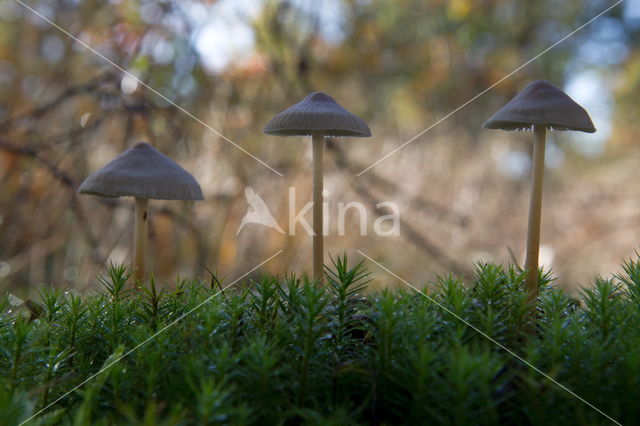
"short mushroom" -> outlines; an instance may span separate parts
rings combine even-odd
[[[536,299],[538,290],[538,266],[543,180],[544,171],[545,143],[546,130],[569,130],[594,133],[596,130],[586,110],[578,104],[560,89],[546,81],[535,81],[530,83],[508,103],[496,112],[482,127],[489,129],[513,130],[534,130],[534,135],[532,192],[531,193],[525,263],[526,276],[525,285],[530,303],[534,303]]]
[[[106,197],[112,197],[131,196],[135,197],[135,231],[134,268],[135,278],[140,282],[144,281],[148,231],[148,199],[177,200],[204,200],[200,186],[192,175],[185,171],[182,167],[147,143],[139,142],[131,148],[122,153],[104,167],[86,178],[79,187],[78,192],[82,194],[91,194]]]
[[[321,92],[313,92],[296,104],[274,116],[266,125],[262,132],[270,135],[285,136],[311,136],[313,149],[313,278],[319,282],[323,282],[323,212],[322,207],[323,173],[322,169],[325,137],[371,137],[371,132],[365,121],[346,110],[331,97]]]

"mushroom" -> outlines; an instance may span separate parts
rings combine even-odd
[[[135,197],[135,222],[134,267],[135,279],[144,282],[148,232],[148,199],[177,200],[204,200],[200,186],[192,175],[185,171],[182,167],[147,143],[140,142],[118,156],[104,167],[87,177],[79,187],[78,192],[82,194],[91,194],[106,197],[112,197],[131,196]]]
[[[323,181],[323,169],[324,137],[371,137],[371,131],[364,120],[352,114],[341,106],[331,97],[321,92],[313,92],[296,104],[274,116],[266,125],[262,132],[270,135],[283,136],[311,136],[313,152],[313,278],[319,282],[323,282],[323,217],[322,203]]]
[[[569,130],[594,133],[596,130],[586,110],[578,104],[560,89],[546,81],[532,81],[508,103],[496,112],[482,127],[489,129],[513,130],[534,130],[533,162],[532,167],[533,174],[526,248],[525,268],[527,272],[525,283],[529,303],[534,303],[537,297],[538,287],[538,267],[542,196],[545,152],[545,138],[547,129],[560,131]]]

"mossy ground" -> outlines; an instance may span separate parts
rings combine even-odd
[[[535,333],[530,334],[521,270],[488,264],[477,265],[475,277],[466,284],[450,276],[424,287],[426,293],[449,312],[411,288],[366,293],[367,275],[361,265],[350,268],[342,257],[328,270],[329,282],[324,288],[297,277],[267,277],[235,285],[221,293],[218,281],[181,281],[170,291],[150,282],[146,290],[131,290],[128,275],[123,267],[111,267],[100,281],[103,289],[81,296],[51,288],[42,290],[40,299],[16,311],[7,295],[0,302],[0,424],[18,424],[64,395],[62,399],[34,418],[30,424],[319,424],[424,424],[447,425],[518,424],[607,424],[613,422],[454,317],[455,313],[622,424],[637,424],[640,412],[640,263],[627,261],[623,274],[607,279],[597,278],[578,301],[553,288],[547,275],[541,276]],[[123,354],[127,355],[71,393],[63,395]]]

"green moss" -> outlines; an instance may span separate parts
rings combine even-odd
[[[523,287],[524,275],[520,269],[480,264],[468,285],[450,275],[423,287],[429,298],[408,288],[365,293],[368,276],[361,264],[349,268],[346,258],[338,258],[327,272],[328,284],[323,288],[298,277],[263,277],[220,292],[220,281],[181,281],[174,290],[159,288],[153,279],[145,291],[130,291],[128,271],[113,265],[99,281],[104,290],[81,296],[50,289],[40,291],[40,300],[26,303],[24,309],[11,308],[8,296],[0,299],[0,417],[5,424],[16,424],[55,402],[32,421],[36,424],[339,424],[426,424],[447,425],[510,424],[607,424],[605,417],[456,318],[462,318],[621,423],[632,424],[640,417],[640,262],[626,261],[623,273],[610,279],[597,278],[578,301],[552,287],[549,274],[541,274],[535,335],[531,335]],[[82,383],[104,367],[102,374]]]

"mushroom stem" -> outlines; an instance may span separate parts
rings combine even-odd
[[[313,258],[313,279],[319,283],[323,283],[324,279],[323,262],[323,211],[322,207],[323,177],[324,132],[314,132],[312,135],[313,157]]]
[[[538,285],[538,267],[540,235],[543,182],[544,170],[545,148],[545,142],[546,130],[545,126],[535,125],[534,130],[533,168],[532,188],[529,211],[529,218],[526,250],[525,267],[527,274],[525,281],[525,288],[528,293],[528,302],[533,305],[537,299]]]
[[[135,197],[135,232],[134,255],[134,276],[137,282],[143,283],[145,278],[145,268],[147,247],[148,231],[148,199]]]

